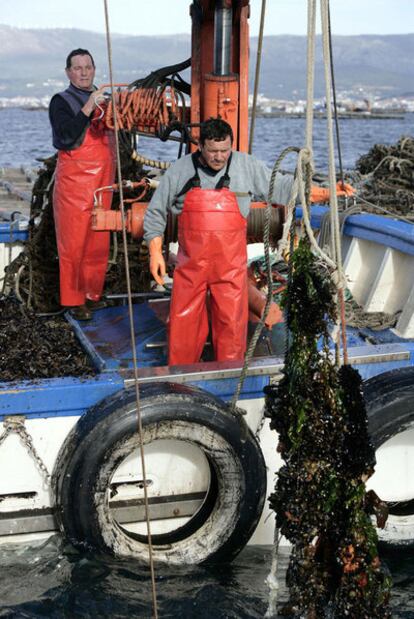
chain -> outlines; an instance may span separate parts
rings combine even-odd
[[[17,434],[20,438],[23,444],[27,449],[27,450],[34,458],[39,469],[42,473],[46,481],[49,481],[51,477],[45,464],[34,446],[32,438],[25,428],[25,417],[21,415],[13,415],[15,416],[5,417],[3,421],[4,432],[0,437],[0,447],[7,437],[13,433]]]

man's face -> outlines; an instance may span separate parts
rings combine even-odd
[[[230,136],[228,136],[223,140],[217,141],[213,139],[206,139],[204,143],[199,146],[203,161],[213,170],[218,171],[225,167],[232,151],[232,144]]]
[[[86,91],[91,91],[95,75],[95,68],[89,55],[76,55],[71,58],[71,65],[69,69],[66,69],[67,76],[74,86]]]

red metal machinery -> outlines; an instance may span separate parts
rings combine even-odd
[[[248,152],[248,79],[249,57],[249,31],[248,20],[250,12],[250,0],[193,0],[190,9],[192,24],[191,91],[191,108],[190,121],[192,125],[192,136],[197,139],[199,135],[198,125],[207,118],[220,116],[232,126],[234,137],[233,149]],[[143,219],[147,203],[133,201],[126,215],[126,228],[136,239],[143,236]],[[97,195],[98,207],[94,209],[92,228],[99,230],[105,229],[122,230],[120,213],[115,211],[104,211],[99,208],[99,195]],[[257,288],[253,280],[248,277],[250,318],[260,319],[266,301],[266,295]],[[268,327],[283,319],[277,304],[272,304],[266,322]],[[283,223],[283,209],[275,209],[276,223],[280,239]],[[263,207],[265,203],[252,203],[252,209]],[[194,150],[198,147],[193,143],[190,148]]]
[[[248,148],[248,77],[249,55],[249,32],[248,19],[250,11],[249,0],[194,0],[190,8],[192,22],[191,104],[191,122],[196,124],[211,117],[220,116],[232,126],[234,137],[234,149],[247,152]],[[193,134],[198,137],[197,128]]]

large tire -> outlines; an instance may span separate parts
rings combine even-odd
[[[210,468],[210,483],[202,506],[186,524],[167,534],[151,535],[153,558],[159,562],[175,564],[192,564],[206,562],[221,562],[231,560],[245,545],[254,531],[261,515],[266,494],[266,471],[261,449],[245,423],[232,415],[222,401],[200,389],[169,383],[143,385],[140,389],[140,406],[144,446],[158,440],[169,440],[191,442],[204,454]],[[56,465],[53,478],[56,506],[56,516],[61,530],[76,545],[108,550],[119,556],[127,556],[148,561],[148,537],[125,530],[112,516],[108,499],[108,488],[114,472],[118,466],[137,446],[137,415],[135,389],[117,393],[86,413],[80,420],[64,444]]]
[[[380,450],[391,446],[392,440],[406,442],[406,446],[395,447],[398,451],[412,449],[414,438],[414,366],[391,371],[368,380],[364,385],[364,393],[368,418],[369,430],[378,457]],[[409,484],[413,489],[412,496],[407,496],[402,500],[396,500],[388,501],[389,513],[388,521],[384,530],[379,530],[379,539],[391,545],[414,545],[414,483]],[[384,492],[394,491],[392,480],[394,478],[395,488],[400,483],[403,475],[407,477],[406,467],[403,463],[402,470],[396,469],[391,458],[387,454],[385,462],[392,478],[384,486]],[[376,488],[375,475],[372,480],[372,484],[381,498],[388,498],[381,496],[381,488]]]

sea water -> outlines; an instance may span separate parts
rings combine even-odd
[[[94,554],[81,554],[56,535],[45,542],[28,547],[16,545],[0,546],[0,618],[46,618],[57,619],[96,618],[122,618],[151,617],[153,610],[149,570],[135,561]],[[270,547],[248,546],[231,564],[218,567],[157,567],[155,574],[159,618],[246,619],[264,617],[268,604],[268,590],[266,579],[271,565],[272,551]],[[4,108],[0,113],[0,167],[39,167],[42,159],[54,154],[47,112]],[[394,144],[401,136],[413,134],[413,114],[407,114],[401,119],[340,119],[342,160],[345,169],[352,169],[357,159],[377,143]],[[257,118],[253,153],[271,167],[284,147],[303,145],[305,120],[296,118]],[[391,603],[394,619],[414,619],[414,563],[412,548],[395,550],[382,550],[381,555],[392,573],[394,584]],[[149,157],[170,160],[177,156],[177,143],[163,143],[146,138],[139,141],[138,150]],[[327,171],[326,120],[315,119],[314,148],[316,167],[321,172]],[[279,598],[282,603],[288,598],[283,579],[288,559],[287,550],[283,549],[280,556],[278,572],[280,585]],[[291,169],[295,162],[292,158],[283,163],[283,168]]]
[[[53,155],[54,151],[47,110],[27,110],[16,108],[0,108],[0,167],[18,167],[22,165],[36,167],[42,165],[38,160]],[[395,118],[339,118],[341,156],[344,169],[352,169],[360,156],[367,153],[374,144],[379,143],[389,145],[394,143],[403,135],[414,135],[414,113],[408,113]],[[284,148],[288,146],[302,147],[305,140],[305,119],[285,117],[274,118],[257,118],[254,131],[253,153],[271,168]],[[174,160],[177,156],[179,145],[175,142],[164,142],[150,138],[139,138],[138,151],[145,156],[166,161]],[[327,119],[315,118],[313,143],[315,166],[316,170],[325,173],[328,167],[327,142]],[[292,170],[295,162],[293,154],[282,164],[283,168]]]
[[[36,618],[47,617],[53,619],[99,618],[116,619],[150,618],[153,610],[149,569],[132,560],[88,553],[82,555],[56,535],[45,542],[28,547],[13,545],[0,548],[0,618]],[[266,580],[270,570],[272,551],[270,547],[247,546],[232,563],[218,567],[193,566],[185,567],[155,567],[155,586],[159,618],[190,619],[256,619],[264,617],[267,609],[269,592]],[[391,601],[393,619],[414,619],[414,563],[411,549],[392,551],[387,550],[380,553],[392,573],[394,582]],[[278,602],[282,606],[288,596],[283,580],[288,561],[288,551],[284,547],[280,552],[277,571],[279,583]]]

